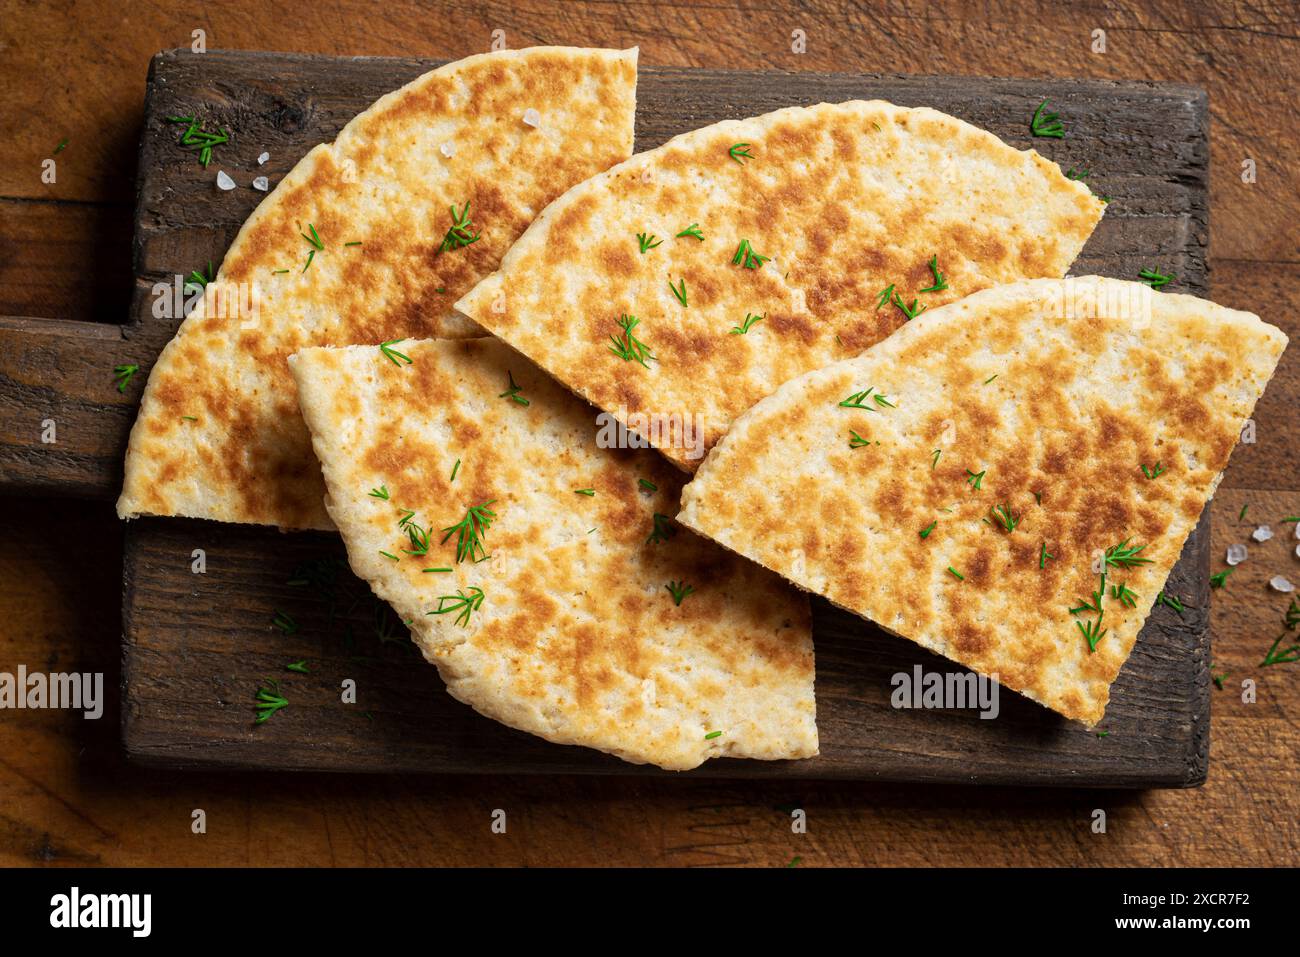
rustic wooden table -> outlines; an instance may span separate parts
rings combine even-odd
[[[1300,581],[1293,527],[1278,520],[1300,513],[1300,350],[1293,346],[1258,409],[1256,442],[1238,448],[1213,507],[1214,570],[1222,569],[1225,546],[1269,522],[1279,537],[1257,546],[1213,599],[1214,659],[1224,687],[1215,693],[1209,782],[1199,790],[1138,793],[617,779],[177,774],[134,769],[121,758],[114,707],[98,723],[53,711],[0,711],[0,864],[699,865],[805,865],[1296,864],[1300,854],[1295,798],[1300,791],[1300,663],[1259,667],[1282,622],[1287,600],[1264,584],[1275,573]],[[1300,11],[1292,4],[1073,3],[1061,6],[1012,2],[857,5],[837,0],[809,0],[788,11],[776,3],[514,2],[446,5],[352,0],[301,5],[267,0],[182,5],[157,2],[0,2],[0,314],[122,322],[131,291],[130,228],[143,81],[150,56],[159,48],[189,45],[199,29],[210,47],[352,54],[458,57],[487,49],[497,29],[511,47],[550,43],[641,47],[643,63],[699,66],[1164,80],[1202,84],[1209,92],[1212,118],[1212,291],[1218,302],[1255,311],[1300,337],[1300,164],[1291,127],[1293,91],[1300,86]],[[0,670],[105,670],[111,688],[119,672],[121,530],[106,502],[0,499]],[[41,182],[41,164],[66,137],[56,185]],[[791,806],[807,809],[808,833],[790,833]],[[508,833],[492,834],[492,811],[507,810]],[[1107,810],[1107,834],[1089,828],[1095,808]],[[207,812],[207,834],[191,833],[191,813]],[[1254,704],[1241,700],[1246,679],[1258,688]],[[1257,170],[1253,183],[1242,180],[1247,159]]]

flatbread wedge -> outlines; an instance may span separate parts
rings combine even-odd
[[[790,378],[859,352],[898,329],[911,315],[1001,282],[1064,275],[1101,217],[1105,204],[1035,151],[1017,151],[987,132],[934,110],[901,108],[879,100],[785,109],[744,121],[726,121],[678,136],[569,190],[540,215],[501,262],[501,268],[456,303],[456,308],[533,359],[576,392],[637,430],[680,467],[691,472],[736,416]]]
[[[539,47],[473,56],[434,70],[381,98],[347,124],[333,143],[316,146],[290,171],[243,225],[214,279],[152,368],[128,448],[118,516],[173,515],[294,528],[331,528],[322,500],[324,488],[299,411],[285,358],[304,346],[380,342],[403,337],[464,337],[484,334],[451,310],[455,299],[498,266],[501,257],[539,211],[565,189],[630,156],[633,142],[637,51]]]
[[[830,601],[1091,727],[1103,717],[1110,690],[1188,537],[1214,492],[1246,420],[1273,373],[1288,339],[1260,318],[1189,296],[1157,293],[1142,284],[1087,277],[999,286],[926,313],[860,356],[805,374],[782,387],[739,418],[684,491],[679,521]]]
[[[806,597],[771,573],[677,527],[669,517],[678,504],[682,475],[654,452],[599,447],[591,410],[517,353],[493,339],[401,343],[410,364],[394,365],[376,346],[304,350],[289,360],[328,490],[327,507],[345,542],[352,570],[393,606],[454,697],[491,718],[558,743],[577,744],[668,769],[691,769],[711,757],[800,758],[817,754],[810,613]]]

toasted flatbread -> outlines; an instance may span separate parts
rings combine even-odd
[[[591,410],[517,353],[494,339],[402,343],[393,362],[376,347],[304,350],[289,360],[328,490],[327,507],[345,542],[352,570],[393,606],[454,697],[489,717],[552,741],[595,748],[634,762],[687,770],[712,757],[801,758],[817,754],[810,613],[807,598],[772,574],[671,523],[683,476],[654,452],[601,447]]]
[[[903,325],[907,314],[938,306],[997,283],[1064,275],[1102,215],[1104,204],[1034,151],[1018,152],[988,132],[931,109],[905,109],[877,100],[787,109],[744,121],[724,121],[674,138],[573,188],[544,210],[502,261],[501,268],[456,303],[456,308],[514,346],[581,395],[640,432],[681,468],[692,471],[737,415],[792,377],[862,351]]]
[[[1189,296],[1156,293],[1143,284],[1090,278],[1030,281],[994,288],[925,314],[862,355],[798,377],[740,417],[685,489],[679,521],[841,606],[1090,726],[1103,717],[1112,684],[1216,485],[1244,425],[1286,346],[1286,336],[1257,317]]]
[[[567,188],[632,154],[637,51],[540,47],[474,56],[437,69],[379,100],[351,121],[332,144],[319,145],[304,157],[250,216],[230,248],[216,277],[151,371],[129,444],[118,516],[175,515],[294,528],[331,528],[322,500],[324,489],[286,365],[287,355],[305,346],[379,342],[395,338],[475,336],[483,332],[452,312],[453,301],[499,265],[502,255],[543,207]]]

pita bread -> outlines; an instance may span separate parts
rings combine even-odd
[[[792,380],[739,418],[684,491],[679,521],[841,606],[1089,726],[1102,718],[1113,682],[1228,461],[1245,421],[1277,365],[1287,339],[1255,316],[1188,296],[1154,293],[1145,285],[1089,277],[1061,281],[1037,280],[990,289],[923,315],[864,354]],[[1100,627],[1093,605],[1106,553]],[[1084,629],[1105,630],[1092,651]]]
[[[568,187],[628,157],[632,150],[637,51],[540,47],[474,56],[437,69],[379,100],[345,126],[334,143],[318,146],[305,156],[251,215],[232,244],[215,279],[152,369],[128,448],[119,516],[176,515],[295,528],[331,528],[322,500],[324,490],[284,360],[302,346],[384,341],[400,337],[481,335],[483,331],[453,314],[451,304],[493,268],[539,210]],[[468,224],[451,234],[454,216]]]
[[[773,575],[672,524],[682,476],[654,452],[598,448],[590,409],[516,353],[493,339],[401,344],[411,364],[394,365],[374,347],[304,350],[289,360],[328,490],[327,508],[345,540],[351,566],[409,625],[426,658],[437,666],[451,694],[491,718],[555,742],[577,744],[669,769],[691,769],[710,757],[799,758],[817,754],[810,613],[806,597]],[[457,562],[460,533],[443,534],[480,504],[491,511],[478,548],[467,546]],[[677,604],[667,585],[693,588]],[[430,535],[427,555],[420,552],[425,531]]]
[[[628,423],[639,414],[659,433],[651,442],[681,467],[691,472],[736,416],[783,382],[873,345],[905,323],[904,310],[930,309],[997,283],[1064,275],[1102,215],[1103,203],[1034,151],[1017,152],[991,134],[931,109],[903,109],[878,100],[779,110],[750,120],[724,122],[682,135],[574,187],[541,213],[492,274],[457,303],[455,307],[524,353],[583,397]],[[646,346],[640,353],[626,337],[625,316],[639,319],[630,334]],[[899,301],[877,306],[879,295],[891,286]],[[930,257],[945,280],[936,284]],[[682,235],[693,224],[701,235]]]

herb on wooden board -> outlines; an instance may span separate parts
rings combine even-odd
[[[1046,111],[1048,100],[1044,99],[1035,110],[1030,125],[1032,136],[1039,137],[1064,139],[1064,129],[1058,113]]]
[[[289,702],[280,692],[278,682],[271,679],[263,679],[264,683],[258,690],[255,697],[255,705],[256,717],[254,723],[258,725],[263,724],[272,717],[280,710],[288,706]]]
[[[211,261],[208,261],[206,273],[197,269],[193,270],[184,285],[184,289],[187,293],[191,288],[201,292],[214,278],[213,266]]]
[[[1171,595],[1162,590],[1158,594],[1155,604],[1169,607],[1181,616],[1187,605],[1177,596]]]
[[[217,134],[202,130],[202,123],[192,115],[188,116],[171,116],[167,118],[169,123],[186,123],[186,129],[179,142],[183,148],[197,150],[201,165],[206,169],[209,165],[214,147],[229,141],[229,134],[219,126]]]
[[[1158,290],[1162,289],[1177,278],[1175,275],[1165,275],[1158,270],[1146,268],[1139,272],[1139,279],[1153,289]]]
[[[119,393],[123,393],[127,385],[138,372],[140,367],[135,364],[126,364],[114,366],[114,371],[116,387]]]

